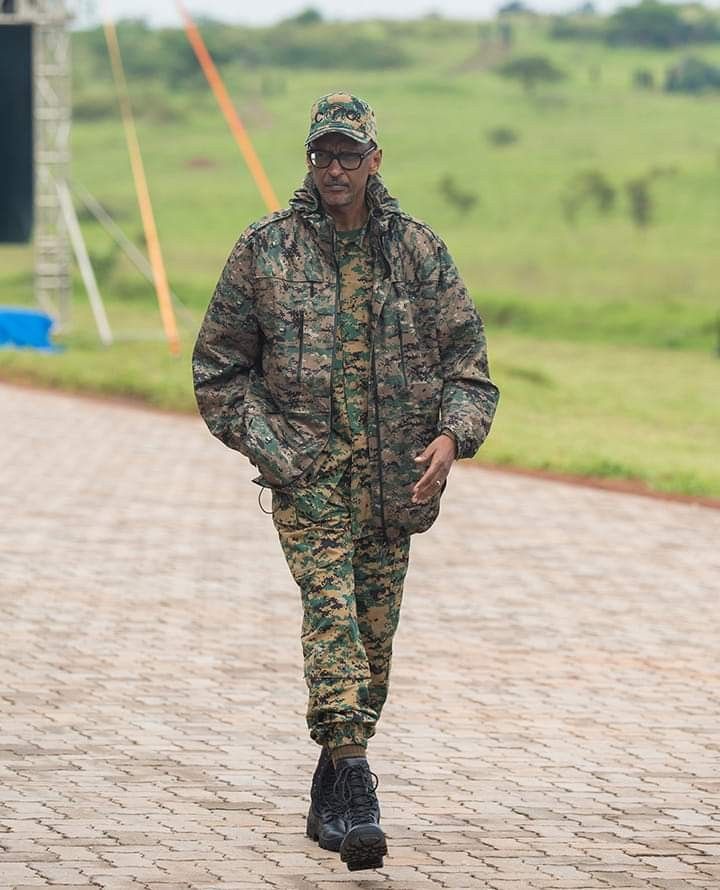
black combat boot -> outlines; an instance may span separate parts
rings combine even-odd
[[[349,871],[383,868],[383,857],[387,852],[387,843],[383,832],[379,825],[380,817],[380,810],[375,791],[377,784],[377,777],[370,771],[367,760],[363,757],[349,757],[340,759],[336,767],[337,776],[336,787],[338,797],[346,804],[344,813],[347,832],[340,847],[340,858],[347,864]]]
[[[323,747],[312,779],[310,808],[307,818],[306,835],[318,843],[322,849],[338,852],[346,832],[346,827],[343,815],[343,804],[336,796],[334,789],[336,778],[336,774],[332,759],[327,749]]]

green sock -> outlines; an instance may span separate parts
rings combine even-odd
[[[356,744],[348,744],[329,749],[333,761],[333,765],[337,768],[340,759],[350,757],[366,757],[366,749],[364,746]]]

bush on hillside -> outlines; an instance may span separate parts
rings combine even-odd
[[[201,84],[202,76],[193,52],[182,30],[174,29],[150,29],[144,21],[122,20],[117,25],[117,35],[124,68],[128,78],[151,80],[158,77],[169,86],[187,86],[193,82]],[[79,55],[89,57],[91,70],[98,74],[109,75],[110,63],[103,29],[99,27],[73,34],[73,44],[79,49]],[[217,62],[223,62],[222,53],[212,49]],[[214,26],[208,25],[211,34]]]
[[[497,15],[501,17],[506,16],[520,15],[533,16],[537,15],[537,13],[521,0],[510,0],[498,8]]]
[[[487,131],[486,134],[487,139],[490,144],[498,147],[502,147],[513,144],[518,141],[519,136],[516,130],[508,127],[497,127]]]
[[[678,171],[675,166],[654,166],[646,174],[627,181],[625,185],[625,190],[628,201],[628,209],[632,220],[637,227],[642,228],[647,227],[652,220],[655,205],[653,196],[650,191],[651,187],[656,180],[662,177],[675,175]]]
[[[286,20],[286,22],[303,26],[314,25],[323,21],[323,15],[319,10],[313,7],[308,7],[296,15]]]
[[[551,17],[549,36],[554,39],[565,40],[604,41],[606,37],[606,24],[604,20],[593,16],[583,15],[556,15]]]
[[[577,12],[552,16],[548,34],[551,38],[564,40],[604,41],[611,45],[633,45],[657,48],[670,48],[675,46],[716,41],[720,40],[720,20],[717,15],[697,4],[684,7],[666,4],[657,0],[642,0],[638,5],[622,7],[607,19]]]
[[[655,79],[652,71],[646,68],[639,68],[634,70],[632,77],[632,83],[634,87],[638,89],[651,90],[655,88]]]
[[[382,26],[387,38],[395,42],[407,39],[434,40],[449,40],[466,37],[468,32],[468,23],[461,20],[447,19],[437,15],[429,14],[421,18],[409,19],[389,19],[383,21]]]
[[[520,81],[527,93],[533,93],[539,84],[546,84],[559,81],[565,78],[566,74],[555,66],[549,59],[543,56],[520,56],[513,59],[495,69],[501,76]]]
[[[629,209],[631,217],[637,227],[643,228],[649,225],[653,210],[653,203],[649,188],[650,184],[648,178],[636,178],[625,183],[625,189],[629,204]]]
[[[676,92],[696,94],[720,89],[720,67],[716,66],[697,57],[688,56],[675,65],[666,70],[664,89],[668,92]]]
[[[438,185],[439,190],[446,201],[462,214],[466,214],[476,205],[479,200],[477,194],[464,190],[456,183],[454,178],[450,174],[446,174],[440,181]]]
[[[410,59],[406,51],[399,46],[388,29],[352,24],[299,21],[295,19],[264,29],[232,26],[205,19],[201,29],[203,38],[217,66],[236,63],[252,67],[322,68],[383,69],[399,67],[408,64]],[[118,38],[128,78],[159,78],[171,87],[185,88],[203,83],[203,77],[193,51],[182,29],[151,29],[143,21],[125,20],[117,24]],[[101,27],[76,33],[73,37],[82,55],[91,57],[91,68],[98,72],[108,72],[109,66],[104,35]]]
[[[587,170],[577,174],[568,182],[561,200],[565,218],[568,223],[576,223],[579,212],[588,205],[602,214],[608,214],[616,207],[617,189],[600,170]],[[677,174],[677,168],[673,166],[654,166],[643,175],[638,176],[623,183],[623,188],[627,201],[626,208],[633,223],[639,228],[644,228],[651,224],[654,208],[654,200],[650,189],[659,178]]]
[[[716,18],[704,10],[693,18],[679,7],[663,3],[658,0],[642,0],[638,5],[623,7],[618,10],[608,19],[606,40],[612,45],[635,45],[659,48],[669,48],[685,44],[720,40],[720,24]]]
[[[598,170],[589,170],[576,174],[567,186],[562,201],[564,216],[568,222],[575,222],[578,214],[581,209],[589,204],[602,214],[608,214],[614,207],[616,195],[615,189],[604,174]]]
[[[264,39],[260,40],[262,63],[288,67],[317,68],[385,69],[404,66],[410,61],[406,51],[384,37],[365,32],[357,26],[351,27],[342,24],[303,28],[280,26],[267,30]]]

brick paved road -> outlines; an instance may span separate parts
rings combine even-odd
[[[719,512],[457,466],[436,528],[414,540],[390,702],[372,749],[391,848],[384,870],[353,874],[302,836],[308,781],[317,751],[306,738],[299,639],[299,603],[268,516],[259,513],[246,462],[213,442],[199,421],[0,386],[3,517],[0,533],[0,888],[47,885],[168,890],[179,888],[330,890],[390,885],[397,890],[444,888],[704,888],[720,888]]]

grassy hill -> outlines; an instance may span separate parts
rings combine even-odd
[[[686,51],[610,47],[599,41],[552,40],[549,21],[541,17],[514,19],[509,47],[496,23],[421,22],[315,26],[299,41],[356,40],[346,68],[312,67],[312,53],[279,63],[288,51],[277,30],[223,29],[225,45],[218,44],[223,74],[281,201],[285,201],[304,175],[303,144],[313,98],[341,86],[365,96],[377,109],[386,183],[408,211],[428,221],[446,240],[487,324],[494,371],[504,392],[497,425],[480,459],[567,471],[643,479],[657,489],[720,495],[718,330],[720,263],[720,93],[686,96],[633,87],[634,72],[646,68],[658,83]],[[129,82],[171,285],[188,309],[183,315],[185,354],[179,363],[166,359],[152,290],[90,217],[82,220],[115,333],[123,342],[107,351],[97,348],[80,283],[76,282],[76,324],[64,339],[70,348],[60,357],[0,353],[0,373],[140,395],[159,404],[192,408],[187,360],[192,340],[222,264],[240,230],[265,212],[241,157],[177,33],[157,44],[149,62],[129,28],[120,32],[121,47],[129,46]],[[109,71],[94,33],[74,35],[76,121],[73,132],[73,179],[93,192],[137,243],[143,243],[129,165]],[[31,302],[30,250],[3,246],[0,250],[0,303]],[[529,91],[495,70],[506,61],[528,55],[544,55],[566,78]],[[646,180],[651,213],[647,226],[633,221],[628,183]],[[581,190],[588,181],[603,182],[613,202],[605,213]],[[692,52],[720,65],[720,42]],[[372,51],[386,68],[363,67]],[[581,205],[572,219],[566,209],[574,199]],[[451,197],[466,194],[469,210]],[[258,47],[277,60],[266,65]]]

